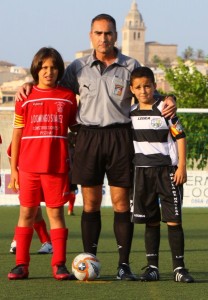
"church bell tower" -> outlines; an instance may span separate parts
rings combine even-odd
[[[146,29],[142,16],[139,11],[137,5],[136,0],[133,0],[130,10],[127,16],[126,16],[124,25],[122,29],[122,53],[126,55],[134,58],[140,62],[140,64],[145,64],[145,31]]]

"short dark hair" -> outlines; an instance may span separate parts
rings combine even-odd
[[[137,78],[145,77],[149,78],[152,82],[153,84],[155,83],[155,79],[153,71],[150,68],[146,67],[138,67],[132,71],[130,79],[130,85],[134,84],[133,83],[133,80]]]
[[[38,84],[39,81],[38,74],[42,67],[42,65],[46,59],[50,58],[52,59],[55,66],[58,70],[57,82],[61,79],[64,73],[65,68],[64,66],[64,62],[61,55],[60,54],[56,49],[49,47],[44,47],[40,49],[39,50],[35,55],[32,61],[30,69],[31,74],[36,84]]]
[[[117,30],[116,27],[116,23],[115,19],[111,16],[107,14],[101,13],[103,14],[100,14],[94,17],[91,22],[91,29],[95,21],[104,20],[108,21],[112,23],[115,29],[115,31]]]

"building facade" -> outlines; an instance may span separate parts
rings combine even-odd
[[[136,59],[143,65],[155,65],[158,61],[170,64],[172,62],[177,58],[177,45],[173,44],[162,44],[158,42],[146,42],[145,38],[146,28],[142,15],[138,9],[137,5],[136,0],[133,0],[129,11],[124,21],[124,23],[121,36],[122,36],[121,45],[121,49],[122,53],[128,56],[132,57]],[[91,53],[92,49],[82,50],[76,53],[76,58],[82,57]]]
[[[145,38],[146,28],[142,15],[138,9],[137,5],[136,0],[133,0],[130,10],[125,18],[124,25],[122,29],[122,43],[121,50],[122,48],[122,53],[126,55],[134,58],[138,60],[141,64],[145,65],[149,65],[154,64],[158,60],[169,63],[173,62],[177,56],[177,45],[173,44],[162,44],[158,42],[146,42]]]

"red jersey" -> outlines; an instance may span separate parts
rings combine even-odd
[[[14,128],[24,128],[21,143],[19,158],[19,169],[26,172],[45,173],[64,173],[68,171],[69,167],[69,159],[67,137],[68,127],[76,124],[77,103],[75,94],[70,90],[59,86],[55,88],[47,89],[41,89],[36,86],[34,86],[28,98],[21,102],[16,102],[15,109]]]

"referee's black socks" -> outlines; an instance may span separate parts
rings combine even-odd
[[[97,248],[99,237],[101,230],[101,216],[100,211],[94,212],[87,212],[83,211],[82,214],[81,221],[82,239],[83,243],[84,251],[96,255],[97,251]]]
[[[134,225],[131,221],[130,218],[130,211],[126,211],[128,212],[114,212],[114,231],[117,243],[119,254],[119,264],[124,263],[129,264],[129,258],[131,247],[133,235]]]

